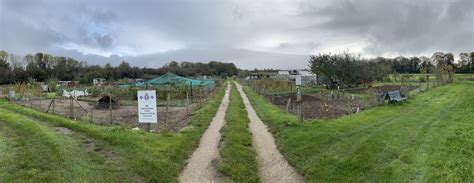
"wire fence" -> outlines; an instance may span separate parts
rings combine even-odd
[[[118,97],[110,96],[106,96],[105,103],[102,97],[68,97],[48,96],[44,95],[40,96],[32,96],[24,95],[10,100],[11,102],[46,113],[57,115],[80,121],[85,122],[103,125],[119,125],[131,128],[137,128],[147,129],[147,124],[138,122],[138,104],[137,100],[123,100]],[[150,125],[150,129],[156,131],[178,131],[186,125],[189,118],[193,112],[201,108],[207,100],[214,96],[218,87],[216,87],[206,91],[204,90],[192,94],[188,91],[185,97],[179,97],[171,91],[157,91],[157,96],[158,123]]]
[[[425,75],[424,76],[405,78],[388,82],[376,83],[369,87],[345,88],[330,90],[323,86],[318,86],[302,87],[302,105],[301,110],[304,119],[325,118],[333,118],[358,113],[371,107],[386,104],[386,92],[398,90],[403,96],[408,97],[424,92],[451,82],[445,77],[443,81],[433,76],[425,79]],[[272,103],[288,113],[298,116],[298,110],[297,95],[294,83],[286,81],[270,80],[253,80],[241,81],[254,91],[268,99]],[[460,74],[452,76],[452,81],[463,81],[467,80],[474,81],[474,74]],[[419,77],[423,77],[421,80]]]

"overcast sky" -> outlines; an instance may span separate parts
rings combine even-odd
[[[104,64],[109,62],[115,65],[124,60],[136,66],[158,67],[172,60],[181,61],[207,61],[214,60],[234,63],[240,68],[307,68],[309,55],[323,53],[339,53],[345,51],[360,54],[366,57],[384,56],[391,57],[400,55],[409,56],[431,55],[435,51],[452,52],[457,55],[461,52],[474,51],[474,0],[285,0],[107,0],[0,0],[0,49],[20,55],[28,53],[43,52],[70,57],[96,64]]]

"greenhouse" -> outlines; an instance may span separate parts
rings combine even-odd
[[[212,80],[200,80],[192,79],[176,75],[176,74],[169,72],[165,74],[145,82],[133,84],[126,84],[120,85],[121,87],[140,86],[163,86],[167,85],[172,86],[176,86],[185,85],[195,87],[202,87],[210,89],[214,87],[214,81]]]

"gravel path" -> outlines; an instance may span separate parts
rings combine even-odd
[[[187,165],[185,169],[181,174],[179,178],[179,182],[220,182],[219,177],[217,171],[213,165],[214,161],[218,160],[219,154],[218,146],[221,136],[219,131],[225,123],[225,115],[226,111],[229,101],[229,97],[231,86],[232,85],[228,84],[223,99],[217,112],[215,116],[210,124],[208,128],[204,133],[200,141],[199,147],[196,149],[189,160]]]
[[[246,95],[243,91],[241,85],[237,84],[237,88],[240,94],[243,99],[245,106],[248,112],[248,117],[250,121],[249,126],[250,130],[253,135],[253,142],[257,153],[257,157],[259,164],[259,174],[263,182],[292,182],[290,183],[299,182],[304,182],[303,177],[296,172],[293,167],[291,167],[283,156],[279,152],[273,138],[272,134],[268,131],[266,126],[260,119],[251,105]]]

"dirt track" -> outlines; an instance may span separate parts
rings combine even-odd
[[[304,182],[303,177],[296,172],[293,167],[290,166],[286,160],[280,153],[277,148],[272,135],[267,129],[266,125],[262,122],[251,105],[246,95],[243,91],[241,85],[237,84],[237,88],[243,100],[248,113],[248,117],[250,121],[249,126],[251,133],[252,131],[254,145],[256,150],[259,164],[259,174],[263,182]]]
[[[211,122],[208,128],[204,133],[200,141],[199,147],[196,149],[189,160],[187,165],[185,169],[181,174],[179,178],[179,182],[220,182],[219,177],[217,171],[213,165],[213,162],[219,158],[219,153],[218,146],[221,136],[219,131],[225,123],[225,115],[229,101],[229,96],[231,88],[229,84],[226,89],[224,97],[217,112],[215,116]]]

